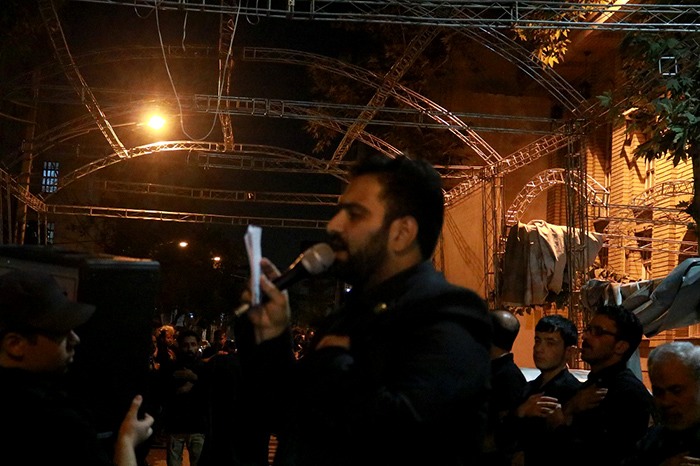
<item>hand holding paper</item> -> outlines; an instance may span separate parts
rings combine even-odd
[[[262,228],[254,225],[249,225],[244,238],[249,262],[250,276],[251,306],[259,305],[261,301],[260,282],[261,273],[260,264],[262,258],[261,245]]]

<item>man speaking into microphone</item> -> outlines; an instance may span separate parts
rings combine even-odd
[[[359,160],[351,170],[349,183],[340,199],[337,212],[327,225],[328,241],[334,256],[329,270],[352,287],[342,308],[332,313],[318,329],[310,350],[298,362],[293,356],[288,295],[274,283],[279,283],[280,272],[269,260],[262,258],[260,287],[266,299],[240,316],[248,325],[240,326],[239,349],[247,389],[246,412],[248,435],[277,435],[278,443],[274,466],[392,466],[455,466],[476,464],[484,430],[489,378],[490,325],[484,301],[473,291],[448,283],[442,274],[435,269],[431,261],[443,224],[444,202],[441,177],[428,162],[402,156],[392,159],[377,154]],[[255,441],[245,443],[247,461],[268,464],[266,453],[259,449],[255,458]]]

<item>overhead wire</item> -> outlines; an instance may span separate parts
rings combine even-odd
[[[211,135],[215,127],[223,93],[224,82],[223,75],[227,67],[232,55],[233,43],[235,38],[241,7],[239,2],[238,10],[235,16],[234,24],[229,45],[225,59],[225,65],[219,71],[217,86],[217,100],[216,111],[213,117],[212,124],[207,133],[201,137],[195,137],[189,134],[185,127],[183,110],[181,100],[174,81],[167,58],[166,49],[163,39],[160,21],[158,4],[154,6],[155,12],[156,25],[165,68],[172,89],[178,106],[178,112],[181,130],[186,137],[194,141],[203,141]],[[184,51],[186,47],[185,43],[187,27],[187,11],[183,23],[183,31],[181,44]]]

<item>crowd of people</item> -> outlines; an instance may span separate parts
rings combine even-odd
[[[190,466],[230,464],[237,464],[235,444],[236,426],[241,424],[236,417],[236,408],[241,401],[240,390],[241,379],[239,362],[235,342],[229,338],[225,328],[214,330],[212,342],[203,340],[201,330],[191,326],[178,328],[168,324],[155,330],[149,389],[149,407],[155,417],[155,437],[141,452],[141,466],[146,466],[146,458],[155,441],[163,442],[166,450],[166,461],[168,466],[182,466],[186,451]]]
[[[202,349],[201,332],[164,326],[155,335],[148,392],[136,395],[126,412],[110,454],[102,450],[88,418],[60,391],[60,380],[70,364],[80,338],[73,329],[88,320],[95,308],[67,300],[49,274],[12,271],[0,276],[0,407],[6,419],[0,441],[7,451],[21,449],[22,465],[50,464],[139,466],[153,441],[155,431],[165,437],[168,466],[180,466],[186,449],[191,465],[269,466],[271,437],[277,441],[274,466],[400,466],[596,465],[652,466],[700,465],[700,348],[688,342],[670,342],[652,349],[648,361],[651,392],[627,365],[642,340],[642,327],[636,315],[620,306],[601,306],[580,332],[572,321],[558,314],[546,315],[536,323],[532,356],[540,376],[528,382],[513,360],[512,348],[521,326],[516,316],[505,310],[491,311],[474,291],[449,283],[431,261],[443,225],[444,201],[440,175],[421,158],[371,156],[360,159],[351,171],[348,184],[327,227],[328,242],[336,254],[332,272],[351,288],[341,307],[300,338],[292,323],[288,294],[274,285],[281,272],[266,257],[261,260],[260,288],[267,298],[235,320],[235,348],[221,331],[214,337],[211,348]],[[585,383],[570,374],[567,363],[576,350],[591,370]]]

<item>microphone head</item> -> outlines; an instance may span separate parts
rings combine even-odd
[[[301,263],[305,270],[311,275],[318,275],[328,270],[335,260],[335,253],[331,247],[326,243],[317,243],[304,252],[301,258]]]

